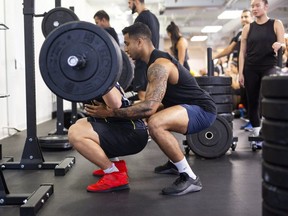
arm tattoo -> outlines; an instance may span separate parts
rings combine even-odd
[[[167,85],[168,78],[168,74],[164,66],[163,66],[159,64],[155,64],[151,66],[150,66],[147,73],[148,79],[148,84],[145,99],[145,101],[137,103],[134,105],[130,107],[117,109],[113,109],[113,116],[122,118],[133,119],[149,117],[151,115],[156,112],[161,103],[162,100],[165,94]]]

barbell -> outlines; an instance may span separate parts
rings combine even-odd
[[[83,21],[73,21],[64,24],[53,30],[48,34],[41,48],[39,58],[39,65],[41,74],[44,81],[50,90],[58,96],[69,101],[76,102],[88,101],[102,96],[115,86],[116,82],[120,80],[123,68],[125,68],[125,73],[129,73],[125,78],[126,82],[132,82],[133,72],[131,63],[125,53],[108,33],[97,25]]]

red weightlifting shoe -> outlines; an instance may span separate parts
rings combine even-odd
[[[117,168],[118,168],[119,172],[124,172],[128,173],[128,172],[125,161],[123,160],[119,160],[121,161],[115,161],[113,162]],[[101,169],[93,171],[93,175],[96,176],[104,176],[105,174],[103,170]]]
[[[87,191],[89,192],[93,192],[100,193],[116,191],[120,190],[129,189],[128,181],[128,177],[126,172],[112,172],[114,173],[105,174],[99,181],[94,184],[92,184],[87,187]]]

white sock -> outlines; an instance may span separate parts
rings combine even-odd
[[[109,158],[110,161],[119,161],[119,158],[117,157],[112,157],[114,158]]]
[[[177,168],[180,174],[181,173],[186,172],[192,179],[196,179],[196,176],[192,170],[185,157],[180,161],[175,163],[173,162],[172,162]]]
[[[114,163],[112,163],[112,166],[104,170],[103,169],[104,173],[120,172],[119,171],[117,167],[116,167]]]
[[[261,127],[253,127],[252,136],[258,137],[260,132]]]

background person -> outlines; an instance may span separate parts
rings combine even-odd
[[[171,23],[167,26],[166,30],[169,37],[171,41],[172,45],[171,49],[172,53],[174,56],[179,62],[182,65],[187,69],[190,71],[190,68],[188,62],[189,57],[188,54],[188,41],[184,38],[180,32],[179,28],[172,20]]]
[[[131,10],[132,10],[132,14],[137,13],[138,13],[138,15],[135,20],[134,23],[139,22],[146,24],[149,28],[152,33],[152,42],[154,46],[158,49],[159,47],[160,29],[160,25],[158,19],[151,11],[146,8],[144,0],[128,0],[128,5]],[[145,93],[147,85],[147,75],[146,77],[147,64],[138,58],[135,62],[134,77],[132,85],[133,85],[133,91],[137,92],[139,100],[144,100],[145,96]]]
[[[252,0],[251,2],[252,12],[255,18],[255,22],[244,26],[241,38],[241,46],[239,58],[239,81],[242,86],[245,86],[247,98],[249,119],[253,127],[252,136],[259,136],[261,120],[260,119],[260,95],[261,81],[263,77],[272,73],[274,67],[277,63],[277,51],[283,46],[285,50],[284,37],[284,28],[282,22],[279,20],[270,19],[267,15],[268,7],[268,0]],[[262,145],[259,142],[259,147]]]
[[[115,30],[115,29],[110,26],[110,18],[108,14],[103,10],[100,10],[96,12],[94,16],[95,24],[103,28],[114,38],[118,45],[119,45],[119,39],[117,34]]]

